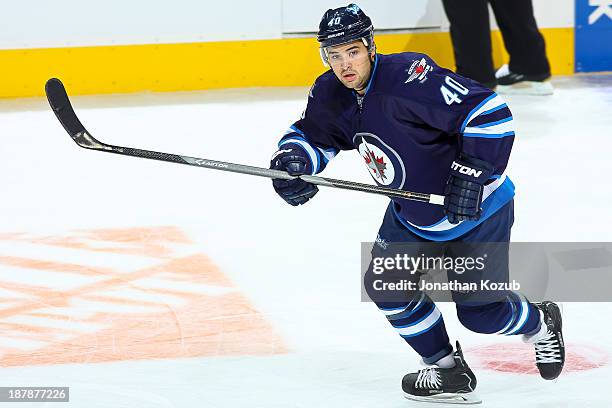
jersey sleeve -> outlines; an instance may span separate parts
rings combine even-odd
[[[428,125],[458,137],[462,153],[491,163],[495,168],[494,177],[498,177],[504,172],[508,162],[515,135],[513,116],[503,99],[493,91],[474,81],[456,74],[450,70],[437,66],[433,60],[423,54],[418,54],[420,59],[411,69],[425,72],[424,81],[409,74],[407,83],[409,94],[414,96],[409,98],[411,111]]]
[[[324,78],[325,74],[319,78],[310,89],[307,106],[300,119],[292,124],[278,143],[279,148],[291,143],[301,146],[308,154],[312,163],[313,174],[323,171],[327,164],[332,159],[342,150],[347,150],[355,148],[347,140],[346,126],[341,120],[341,107],[335,104],[328,84],[329,79]]]

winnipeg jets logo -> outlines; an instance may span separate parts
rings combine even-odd
[[[401,188],[405,180],[405,173],[404,166],[396,151],[384,142],[376,135],[369,133],[357,133],[353,139],[359,153],[367,167],[370,174],[379,185],[388,186],[392,188]]]
[[[408,83],[416,79],[418,79],[422,84],[427,78],[427,74],[432,70],[431,66],[427,64],[427,63],[424,57],[419,61],[414,61],[413,63],[407,72],[409,76],[405,83]]]
[[[360,9],[357,5],[353,4],[350,4],[347,8],[346,10],[354,14],[358,14],[360,10]]]
[[[370,170],[375,176],[376,178],[380,178],[383,180],[387,179],[385,172],[387,165],[384,160],[383,156],[377,157],[375,153],[366,146],[365,151],[366,149],[366,155],[363,157],[366,163]]]

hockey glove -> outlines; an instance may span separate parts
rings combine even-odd
[[[313,170],[311,161],[309,155],[300,145],[293,143],[287,143],[281,147],[272,157],[270,167],[271,169],[287,171],[291,175],[297,176],[305,174],[312,174]],[[304,204],[318,192],[317,186],[300,179],[287,180],[277,179],[272,180],[275,191],[288,203],[293,206]]]
[[[492,165],[484,161],[462,154],[460,157],[452,162],[450,176],[446,184],[445,193],[444,207],[449,223],[456,224],[465,220],[475,221],[479,219],[481,214],[480,206],[482,201],[483,192],[485,183],[491,176],[494,170]]]

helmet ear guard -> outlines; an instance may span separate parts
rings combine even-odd
[[[361,38],[368,51],[368,53],[376,52],[376,45],[373,38],[373,31],[372,34],[370,36]]]

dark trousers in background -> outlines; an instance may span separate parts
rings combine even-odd
[[[496,83],[495,74],[492,58],[488,5],[490,3],[504,40],[505,47],[510,56],[509,69],[515,73],[529,75],[550,74],[550,68],[545,52],[545,42],[537,27],[533,12],[532,0],[443,0],[444,9],[450,22],[450,30],[458,74],[468,77],[484,84],[491,85]]]

